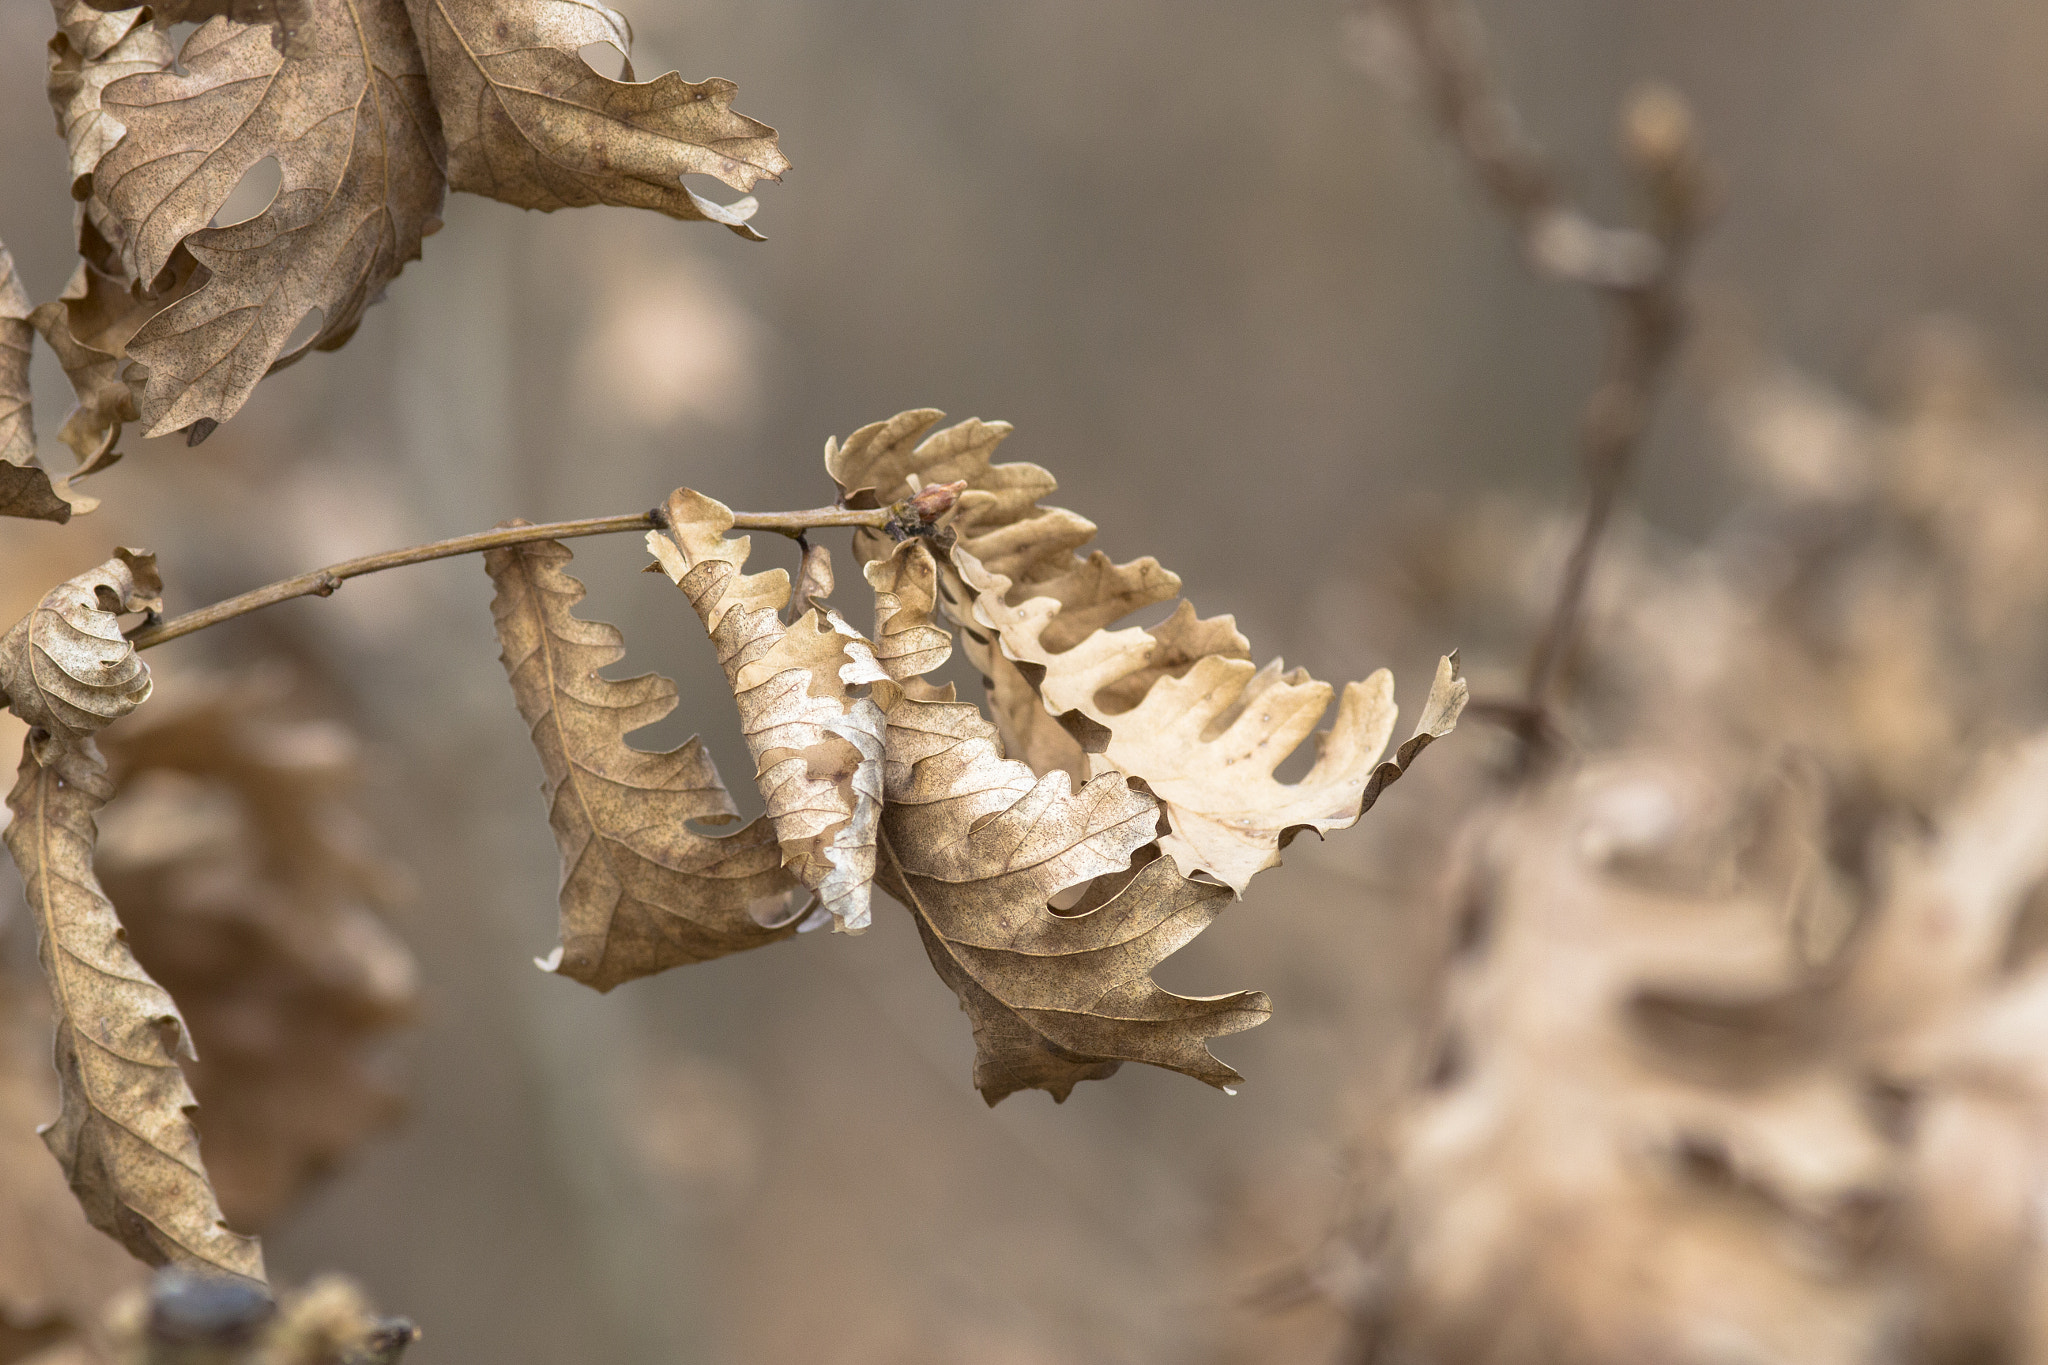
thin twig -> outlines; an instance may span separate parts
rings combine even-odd
[[[1585,513],[1550,612],[1531,653],[1521,704],[1496,703],[1474,712],[1491,713],[1521,736],[1528,756],[1555,745],[1554,694],[1581,630],[1588,588],[1601,545],[1637,456],[1652,408],[1684,329],[1681,272],[1706,215],[1710,177],[1692,141],[1690,117],[1677,95],[1662,89],[1638,93],[1623,114],[1624,149],[1647,194],[1652,220],[1648,230],[1602,227],[1572,202],[1546,156],[1527,136],[1484,52],[1484,31],[1468,0],[1374,0],[1364,15],[1365,56],[1418,92],[1515,228],[1528,263],[1543,275],[1594,289],[1610,308],[1610,330],[1603,375],[1583,414],[1582,462],[1587,488]]]
[[[149,624],[128,637],[139,651],[277,603],[305,596],[328,597],[347,579],[388,569],[524,543],[658,529],[665,521],[659,509],[641,513],[544,524],[513,525],[422,545],[357,558],[301,574],[161,622]],[[772,531],[795,537],[807,530],[834,527],[886,528],[902,514],[900,508],[856,509],[829,507],[796,512],[734,514],[735,529]]]

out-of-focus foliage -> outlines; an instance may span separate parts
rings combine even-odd
[[[112,1365],[393,1365],[421,1334],[408,1319],[378,1316],[356,1284],[338,1275],[323,1276],[274,1300],[244,1284],[167,1271],[159,1274],[146,1293],[136,1290],[117,1303],[109,1315]]]
[[[2039,905],[2048,877],[2048,737],[2039,736],[2048,644],[2038,607],[2048,587],[2048,425],[1994,379],[1967,331],[1940,322],[1915,329],[1887,355],[1890,406],[1869,412],[1726,335],[1713,340],[1702,374],[1750,496],[1697,551],[1673,551],[1638,533],[1615,556],[1578,660],[1571,728],[1591,754],[1498,800],[1465,829],[1456,877],[1439,899],[1450,954],[1435,1042],[1401,1111],[1364,1129],[1359,1211],[1304,1272],[1347,1315],[1357,1358],[1435,1361],[1840,1361],[2048,1358],[2038,1209],[2048,1185],[2048,1037],[2034,1020],[2047,983]],[[1540,519],[1508,515],[1488,522],[1493,551],[1432,582],[1432,609],[1515,617],[1519,568],[1548,534]]]
[[[100,873],[140,961],[180,1004],[200,1054],[186,1069],[200,1106],[195,1121],[228,1225],[256,1232],[270,1225],[320,1176],[399,1115],[400,1101],[390,1048],[395,1033],[414,1019],[419,989],[411,956],[382,917],[406,892],[405,877],[374,851],[353,797],[360,777],[359,742],[344,724],[312,713],[284,668],[258,668],[233,678],[181,677],[163,703],[103,737],[116,795],[101,823]]]

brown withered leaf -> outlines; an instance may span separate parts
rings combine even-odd
[[[55,587],[0,640],[0,695],[18,718],[35,728],[31,738],[40,753],[76,745],[139,706],[151,694],[150,670],[121,632],[118,613],[160,608],[162,587],[152,553],[121,548],[114,559]]]
[[[599,204],[650,208],[676,218],[715,221],[746,237],[760,238],[748,224],[758,205],[751,197],[725,207],[699,196],[681,182],[685,174],[708,174],[743,192],[789,168],[772,128],[731,111],[736,85],[720,78],[691,84],[672,72],[646,83],[634,82],[629,61],[622,81],[599,75],[579,54],[583,46],[608,43],[630,58],[631,31],[623,16],[593,0],[570,4],[525,0],[407,0],[445,134],[449,185],[521,207],[545,210]]]
[[[93,1327],[110,1296],[139,1284],[144,1269],[115,1243],[91,1227],[35,1132],[57,1105],[56,1079],[50,1065],[50,1012],[41,990],[0,971],[0,1169],[7,1173],[0,1181],[0,1361],[16,1361],[48,1342]]]
[[[1133,611],[1174,598],[1180,579],[1149,559],[1117,566],[1098,550],[1085,560],[1075,552],[1094,536],[1095,526],[1071,512],[1037,504],[1057,486],[1037,465],[990,463],[1008,427],[971,421],[924,437],[940,415],[924,409],[861,430],[825,458],[852,505],[886,505],[929,483],[967,482],[948,524],[956,537],[945,603],[1024,750],[1059,756],[1059,743],[1045,734],[1045,718],[1063,718],[1087,734],[1085,772],[1119,771],[1144,780],[1163,805],[1170,827],[1160,846],[1185,872],[1209,872],[1240,893],[1298,831],[1348,828],[1427,743],[1453,728],[1467,691],[1452,660],[1444,660],[1415,737],[1388,763],[1380,762],[1395,720],[1392,677],[1385,669],[1343,690],[1331,728],[1315,734],[1317,763],[1297,782],[1277,781],[1273,771],[1311,734],[1335,695],[1329,685],[1275,662],[1258,669],[1229,617],[1200,621],[1186,601],[1163,625],[1110,630]],[[1045,764],[1075,771],[1071,756]],[[880,548],[871,536],[862,546],[871,557]]]
[[[579,54],[590,43],[631,46],[627,21],[601,4],[539,0],[183,0],[123,8],[112,0],[55,0],[60,31],[52,44],[49,86],[79,199],[81,270],[61,301],[36,310],[35,325],[58,351],[80,400],[62,435],[81,463],[56,492],[79,511],[95,504],[70,492],[69,481],[112,463],[122,422],[141,420],[151,436],[186,429],[195,442],[239,409],[263,375],[351,338],[364,313],[440,225],[439,206],[449,185],[540,210],[600,203],[652,208],[677,218],[712,220],[753,239],[754,198],[719,206],[682,184],[684,174],[707,173],[743,190],[788,168],[771,128],[732,112],[730,81],[613,81],[598,74]],[[278,165],[282,183],[271,204],[249,221],[213,228],[212,220],[247,174],[267,159]],[[174,65],[164,27],[199,21]]]
[[[386,1064],[392,1036],[415,1015],[417,968],[377,910],[397,897],[399,876],[375,854],[353,801],[358,745],[339,721],[301,714],[291,678],[279,669],[254,669],[232,680],[174,678],[144,710],[102,737],[118,793],[100,829],[99,866],[139,961],[179,1002],[200,1056],[184,1068],[202,1107],[195,1117],[219,1200],[232,1226],[261,1232],[315,1180],[398,1116],[400,1097]]]
[[[152,315],[128,342],[128,353],[149,370],[139,412],[151,436],[233,416],[265,373],[311,349],[339,347],[436,224],[444,191],[436,121],[424,68],[401,0],[315,5],[291,41],[280,48],[273,26],[213,18],[190,36],[179,57],[183,70],[133,75],[105,87],[101,106],[128,129],[94,173],[94,191],[120,218],[122,259],[129,279],[151,286],[183,245],[211,275],[203,287]],[[274,201],[254,218],[225,228],[208,226],[246,172],[274,157],[283,175]],[[322,317],[316,334],[288,357],[282,353],[296,326],[316,308]]]
[[[112,784],[90,736],[69,744],[39,743],[32,731],[8,805],[13,814],[5,841],[23,877],[56,1014],[56,1060],[62,1098],[59,1116],[43,1133],[92,1224],[151,1264],[184,1264],[261,1282],[264,1273],[259,1245],[225,1227],[203,1165],[189,1111],[196,1103],[177,1061],[193,1051],[182,1019],[172,998],[140,968],[125,941],[120,922],[93,874],[94,816],[111,794]]]
[[[975,706],[913,697],[906,679],[877,686],[887,705],[886,793],[878,881],[913,913],[931,960],[972,1020],[978,1049],[973,1081],[990,1105],[1023,1088],[1045,1089],[1062,1101],[1078,1081],[1108,1077],[1126,1060],[1157,1064],[1225,1089],[1239,1075],[1209,1052],[1206,1040],[1255,1026],[1270,1016],[1270,1001],[1261,991],[1190,999],[1160,989],[1150,970],[1204,929],[1231,900],[1227,888],[1182,877],[1169,859],[1141,854],[1156,838],[1159,806],[1120,774],[1106,771],[1077,792],[1061,770],[1041,775],[1002,754],[997,733]],[[869,572],[893,589],[882,635],[918,636],[919,595],[896,586],[934,582],[936,570],[922,541],[909,541]]]
[[[504,663],[520,710],[541,758],[550,817],[562,855],[561,940],[551,968],[602,991],[637,977],[773,942],[795,931],[782,915],[763,925],[748,907],[790,887],[771,823],[758,819],[733,835],[715,838],[695,833],[687,822],[730,823],[737,811],[698,739],[663,754],[629,747],[625,736],[668,715],[676,705],[676,686],[655,674],[614,682],[598,672],[624,656],[623,638],[613,625],[577,618],[571,609],[584,597],[583,585],[564,571],[572,553],[559,542],[543,541],[490,551],[484,563],[497,588],[492,607]]]
[[[786,865],[810,888],[839,931],[860,932],[870,924],[876,836],[882,799],[883,717],[866,688],[886,678],[868,643],[829,607],[810,606],[788,624],[780,615],[791,599],[791,578],[781,568],[750,576],[742,572],[751,549],[751,538],[727,539],[734,515],[721,503],[681,488],[664,503],[666,528],[648,533],[647,542],[661,569],[682,589],[709,634],[735,697],[741,725]]]
[[[30,366],[33,344],[32,307],[19,279],[11,254],[0,244],[0,516],[16,516],[63,522],[71,516],[71,507],[54,491],[48,474],[37,458],[33,423]]]

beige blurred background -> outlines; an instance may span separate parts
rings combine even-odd
[[[1505,492],[1568,500],[1576,410],[1598,360],[1597,316],[1586,298],[1524,277],[1503,230],[1431,130],[1345,62],[1342,4],[1047,0],[1008,7],[921,0],[636,0],[637,67],[737,79],[740,109],[776,125],[796,169],[761,194],[766,245],[623,210],[532,215],[466,196],[349,346],[276,377],[205,446],[131,441],[128,461],[95,482],[108,507],[66,528],[8,526],[0,571],[87,568],[117,539],[161,552],[173,611],[337,558],[492,524],[638,510],[681,482],[759,510],[827,502],[822,439],[918,404],[1017,423],[1008,454],[1048,465],[1116,558],[1157,554],[1206,613],[1233,611],[1258,650],[1342,679],[1389,662],[1412,709],[1435,652],[1461,643],[1482,679],[1519,664],[1519,640],[1395,638],[1376,613],[1395,535],[1419,512]],[[422,957],[429,1007],[412,1049],[409,1122],[326,1186],[267,1246],[281,1280],[339,1266],[427,1326],[419,1362],[1014,1362],[1234,1360],[1217,1324],[1260,1257],[1312,1235],[1342,1172],[1341,1136],[1403,1065],[1425,926],[1379,874],[1394,850],[1443,837],[1487,735],[1468,724],[1440,776],[1399,786],[1362,830],[1305,848],[1159,974],[1176,991],[1270,990],[1274,1020],[1217,1048],[1250,1082],[1238,1097],[1136,1067],[1059,1105],[1029,1093],[988,1111],[969,1083],[970,1035],[900,914],[858,940],[818,936],[595,995],[531,966],[552,945],[556,867],[531,757],[496,661],[481,567],[463,560],[375,580],[235,626],[206,648],[287,653],[329,672],[374,748],[374,818],[420,888],[400,927]],[[1610,154],[1612,110],[1638,80],[1668,79],[1692,101],[1727,190],[1699,277],[1802,365],[1857,392],[1888,329],[1932,310],[1971,318],[2021,385],[2048,388],[2048,9],[2033,0],[1533,0],[1483,5],[1529,125],[1603,212],[1624,211]],[[12,0],[0,15],[0,230],[37,299],[53,297],[70,269],[64,162],[42,91],[45,7]],[[632,666],[678,677],[685,705],[643,745],[704,732],[731,780],[746,770],[713,664],[684,605],[626,538],[577,546],[594,614],[626,628]],[[1651,520],[1682,536],[1727,502],[1683,385],[1648,450],[1641,497]],[[67,402],[47,355],[36,374],[46,443]],[[1248,1190],[1301,1189],[1293,1205],[1247,1212]]]

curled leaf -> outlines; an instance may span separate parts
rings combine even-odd
[[[883,721],[867,685],[887,678],[866,641],[830,608],[809,607],[790,624],[780,616],[792,597],[789,575],[780,568],[753,575],[741,573],[750,551],[750,538],[727,539],[734,515],[724,505],[689,490],[676,490],[665,503],[666,529],[648,533],[648,545],[662,569],[683,591],[704,624],[734,693],[741,724],[785,861],[845,932],[867,928],[882,791]]]
[[[676,686],[658,674],[614,681],[598,672],[625,655],[618,629],[573,615],[584,586],[564,571],[572,555],[561,542],[541,541],[490,551],[484,563],[497,589],[492,605],[504,665],[544,770],[543,788],[562,858],[561,940],[551,968],[601,991],[638,977],[773,942],[795,931],[786,921],[764,926],[748,907],[788,887],[772,826],[761,819],[724,838],[697,834],[687,822],[730,823],[737,812],[700,740],[661,754],[631,748],[624,737],[667,716],[676,706]]]
[[[57,300],[36,307],[31,317],[36,328],[57,355],[77,401],[58,434],[79,462],[57,487],[79,513],[96,509],[99,500],[73,492],[75,481],[111,466],[121,458],[117,446],[124,424],[138,419],[138,382],[130,383],[127,343],[157,307],[190,291],[203,277],[189,253],[180,251],[166,277],[165,295],[148,299],[140,288],[103,268],[96,260],[111,251],[89,221],[80,227],[87,252]]]
[[[11,254],[0,245],[0,516],[17,516],[63,522],[72,514],[69,504],[55,494],[48,474],[37,458],[33,423],[30,375],[33,341],[30,303],[19,280]]]
[[[917,698],[891,683],[876,690],[888,701],[881,885],[912,911],[932,962],[972,1020],[977,1044],[974,1083],[990,1104],[1022,1088],[1045,1089],[1062,1101],[1078,1081],[1108,1077],[1126,1060],[1162,1066],[1224,1088],[1239,1075],[1209,1052],[1207,1039],[1252,1028],[1270,1016],[1270,1001],[1261,991],[1189,999],[1159,988],[1149,972],[1213,921],[1231,899],[1227,888],[1182,877],[1169,859],[1140,853],[1156,839],[1159,805],[1117,773],[1105,771],[1076,792],[1063,770],[1041,775],[1004,756],[994,727],[971,705]],[[922,584],[936,577],[927,546],[913,540],[869,572],[895,584]],[[884,634],[916,636],[919,611],[900,590]]]
[[[196,1103],[177,1061],[192,1056],[191,1042],[174,1001],[136,964],[113,908],[94,876],[95,815],[112,791],[103,761],[88,735],[73,744],[26,744],[4,837],[24,880],[56,1013],[56,1061],[62,1095],[60,1115],[43,1133],[91,1222],[147,1263],[185,1265],[258,1281],[264,1276],[259,1245],[225,1227],[203,1164],[189,1111]]]
[[[691,84],[672,72],[646,83],[633,82],[629,60],[622,81],[601,76],[579,54],[586,45],[607,44],[630,56],[631,31],[623,16],[594,0],[529,0],[508,4],[487,0],[407,0],[445,131],[448,181],[453,188],[544,211],[599,203],[655,209],[674,218],[716,221],[745,237],[760,238],[747,222],[758,206],[751,196],[727,207],[700,197],[681,182],[685,174],[708,174],[743,192],[789,168],[771,127],[731,111],[736,85],[722,78]]]
[[[1038,505],[1057,485],[1035,465],[991,463],[1008,426],[971,421],[929,434],[941,414],[921,409],[863,429],[826,452],[826,464],[853,506],[885,506],[932,484],[966,482],[947,524],[955,536],[942,604],[964,634],[967,655],[985,676],[1009,748],[1041,771],[1059,768],[1077,776],[1115,770],[1144,780],[1160,800],[1170,826],[1160,845],[1185,871],[1210,873],[1240,893],[1300,829],[1331,830],[1353,824],[1425,744],[1453,727],[1466,693],[1452,661],[1443,662],[1418,736],[1389,763],[1379,762],[1395,723],[1392,676],[1383,669],[1342,692],[1276,661],[1258,669],[1230,617],[1199,619],[1185,600],[1162,625],[1111,630],[1133,611],[1173,599],[1181,580],[1149,558],[1117,565],[1099,551],[1078,555],[1097,528],[1072,512]],[[1313,732],[1318,761],[1302,780],[1281,783],[1273,772]],[[870,559],[883,551],[872,533],[856,547]],[[1315,731],[1333,698],[1339,703],[1331,727]]]
[[[15,715],[33,727],[31,742],[46,760],[55,749],[76,746],[141,704],[152,690],[149,669],[122,634],[117,613],[160,609],[162,588],[152,553],[122,548],[109,561],[54,588],[0,640],[0,692]]]

